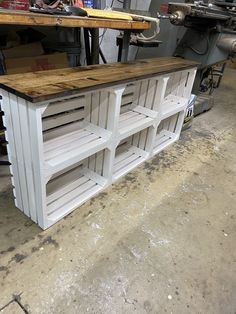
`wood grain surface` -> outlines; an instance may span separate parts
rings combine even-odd
[[[120,29],[142,30],[151,28],[151,23],[140,21],[133,21],[113,19],[98,18],[84,17],[68,16],[56,15],[40,14],[36,13],[19,11],[10,10],[6,10],[2,9],[0,12],[0,25],[18,25],[41,26],[50,26],[73,27],[96,28],[106,28],[122,30]]]
[[[115,63],[111,64],[72,68],[35,72],[3,76],[0,79],[0,86],[1,88],[26,100],[34,103],[46,101],[61,97],[66,97],[92,90],[121,84],[151,77],[156,75],[160,75],[185,69],[197,67],[197,63],[179,58],[167,57],[159,58],[141,60],[125,63]]]

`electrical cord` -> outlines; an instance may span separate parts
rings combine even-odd
[[[160,20],[158,18],[153,22],[155,23],[155,27],[154,32],[152,36],[147,37],[142,33],[141,33],[137,35],[135,35],[137,40],[147,41],[145,42],[147,42],[155,39],[160,32]]]

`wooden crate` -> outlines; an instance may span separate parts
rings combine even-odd
[[[169,73],[150,75],[144,78],[108,85],[88,91],[80,91],[64,95],[57,95],[43,101],[32,102],[16,93],[10,92],[8,88],[2,88],[2,108],[4,112],[4,123],[7,129],[8,151],[11,166],[12,182],[15,201],[15,205],[42,228],[46,229],[86,201],[142,163],[174,142],[178,140],[183,122],[185,110],[189,100],[196,70],[194,66],[180,71],[169,71]]]
[[[185,113],[186,106],[183,110],[163,119],[158,126],[156,133],[153,150],[153,155],[154,155],[158,153],[172,144],[179,139],[179,138],[183,124]]]
[[[154,135],[155,129],[152,125],[151,127],[145,129],[126,138],[121,140],[117,146],[115,150],[114,164],[112,170],[112,180],[113,182],[126,174],[135,168],[149,158],[152,150],[152,139]]]

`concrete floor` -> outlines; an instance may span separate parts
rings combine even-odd
[[[6,168],[1,167],[0,202],[0,308],[5,307],[0,313],[8,314],[31,313],[75,314],[150,313],[173,313],[236,314],[236,129],[236,107],[235,70],[228,70],[220,89],[215,93],[216,105],[214,109],[196,118],[192,128],[183,133],[180,141],[159,156],[146,163],[104,192],[87,203],[50,229],[44,232],[17,210],[13,204],[11,188]]]

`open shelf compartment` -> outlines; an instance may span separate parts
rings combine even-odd
[[[185,109],[188,102],[188,100],[184,98],[172,95],[168,95],[164,100],[162,106],[162,117],[163,119],[173,115],[178,112]]]
[[[103,189],[106,185],[108,181],[104,174],[105,157],[109,150],[102,150],[79,163],[58,173],[53,176],[46,186],[46,212],[48,220],[48,224],[51,225],[78,207]]]
[[[43,114],[42,120],[43,134],[43,152],[45,165],[46,177],[49,177],[67,167],[76,163],[106,147],[111,134],[106,128],[107,105],[106,109],[101,111],[101,97],[108,99],[108,95],[101,95],[101,92],[78,96],[72,99],[58,101],[49,104]]]
[[[181,111],[161,121],[157,129],[157,131],[154,143],[153,153],[154,155],[158,153],[179,139],[180,133],[182,128],[184,117],[184,112],[186,111]]]
[[[154,129],[153,127],[149,127],[125,139],[121,140],[116,149],[113,170],[113,182],[123,176],[142,163],[149,157],[150,153],[150,147],[151,139],[153,135]]]
[[[178,112],[184,109],[185,108],[191,94],[193,76],[194,76],[193,70],[187,70],[183,71],[180,71],[173,73],[169,75],[164,98],[161,108],[161,113],[163,118],[167,118],[169,116],[173,115]]]
[[[119,117],[118,129],[121,140],[136,133],[152,125],[154,120],[157,116],[158,112],[157,111],[158,93],[159,81],[162,78],[153,78],[148,80],[131,83],[127,85],[123,93],[121,102],[120,119]]]

